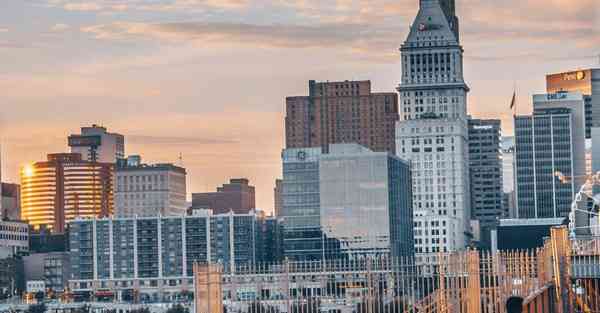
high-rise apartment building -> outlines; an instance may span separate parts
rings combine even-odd
[[[44,226],[56,233],[64,232],[66,224],[78,216],[87,217],[102,217],[111,215],[113,211],[113,182],[114,164],[84,161],[78,153],[48,154],[47,161],[38,162],[22,167],[20,172],[21,182],[21,218],[37,229]]]
[[[168,215],[183,215],[187,213],[186,196],[186,169],[170,164],[145,164],[138,162],[128,162],[124,160],[117,163],[115,170],[115,186],[114,199],[115,207],[114,214],[119,217],[147,216]]]
[[[413,174],[413,201],[416,253],[434,253],[464,249],[469,242],[471,212],[469,174],[466,160],[468,160],[467,94],[469,90],[463,78],[463,49],[460,44],[458,19],[455,13],[454,0],[421,0],[419,11],[411,27],[408,37],[401,47],[402,78],[398,90],[400,96],[401,118],[396,127],[396,150],[399,157],[412,162]],[[417,260],[426,262],[428,257],[424,255]]]
[[[82,155],[83,160],[100,162],[101,163],[115,163],[120,159],[125,158],[125,141],[123,135],[115,133],[109,133],[105,127],[99,126],[94,124],[90,127],[81,127],[81,134],[69,136],[68,143],[72,153],[78,153]]]
[[[491,244],[490,232],[498,223],[500,218],[505,217],[503,206],[502,162],[500,154],[500,140],[501,124],[500,120],[469,119],[468,123],[469,127],[469,161],[471,204],[471,208],[472,218],[480,221],[481,237],[482,243],[488,248]]]
[[[591,138],[591,127],[600,127],[600,69],[588,69],[547,75],[546,77],[547,93],[552,94],[562,92],[579,92],[583,94],[585,109],[585,132],[586,138]]]
[[[310,80],[309,85],[309,96],[286,97],[286,116],[285,120],[286,134],[286,148],[321,147],[325,153],[331,144],[340,143],[358,143],[369,148],[374,151],[382,151],[395,152],[394,129],[395,123],[398,119],[398,98],[396,93],[372,93],[370,81],[317,82]]]
[[[558,93],[560,94],[534,95],[534,113],[530,116],[515,116],[515,165],[516,219],[565,218],[570,213],[574,193],[581,184],[585,169],[585,134],[583,110],[583,96],[579,93]]]
[[[220,214],[227,213],[231,211],[238,214],[246,214],[255,209],[255,187],[250,185],[249,184],[249,180],[245,178],[236,178],[234,179],[230,179],[229,183],[217,188],[216,192],[196,193],[192,193],[192,208],[197,209],[208,209],[212,210],[214,214]]]
[[[265,219],[262,215],[252,212],[248,214],[230,214],[214,215],[205,210],[196,210],[193,215],[187,216],[128,218],[80,219],[70,222],[69,240],[71,273],[70,288],[75,295],[93,292],[100,290],[111,292],[106,297],[121,300],[131,296],[131,292],[135,289],[141,299],[150,301],[183,290],[193,290],[193,263],[221,263],[227,272],[231,271],[237,266],[276,261],[260,259],[266,254],[260,250],[266,246],[261,244],[263,238],[271,236],[262,232]]]
[[[408,163],[387,152],[374,152],[357,144],[331,144],[327,153],[322,153],[321,148],[299,148],[285,149],[282,154],[283,161],[282,210],[280,215],[283,225],[283,248],[285,257],[295,260],[316,260],[321,259],[360,258],[366,256],[413,256],[412,210],[410,168]]]

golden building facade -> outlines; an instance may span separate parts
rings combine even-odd
[[[77,216],[86,217],[105,217],[111,215],[113,211],[113,185],[114,165],[109,163],[101,163],[84,161],[79,153],[63,153],[61,154],[49,154],[46,161],[33,163],[22,167],[20,172],[21,182],[21,218],[37,229],[44,226],[58,233],[64,232],[66,224]]]

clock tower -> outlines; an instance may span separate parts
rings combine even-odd
[[[469,244],[470,230],[470,196],[469,191],[467,125],[467,94],[469,90],[463,78],[463,50],[459,40],[459,22],[455,12],[455,0],[420,0],[420,7],[406,40],[400,48],[401,54],[402,75],[398,90],[400,97],[400,119],[396,128],[396,139],[397,155],[412,162],[413,178],[413,205],[415,228],[415,249],[422,262],[431,261],[432,255],[441,252],[449,252],[463,249]]]

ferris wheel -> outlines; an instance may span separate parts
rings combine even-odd
[[[571,205],[571,210],[569,214],[569,233],[571,238],[576,238],[579,234],[592,235],[600,235],[600,214],[598,211],[600,207],[600,193],[594,194],[594,186],[600,186],[600,172],[590,175],[569,177],[564,175],[560,172],[556,172],[555,175],[562,183],[569,183],[574,179],[585,179],[585,181],[575,195]],[[592,200],[593,204],[591,207],[587,205],[588,203],[588,199]]]

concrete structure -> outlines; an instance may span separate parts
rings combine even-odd
[[[27,223],[14,221],[4,221],[0,220],[0,248],[4,248],[12,255],[20,255],[25,254],[29,252],[29,226]]]
[[[579,92],[583,94],[585,106],[585,132],[586,138],[591,138],[591,131],[592,127],[600,127],[600,69],[588,69],[575,71],[546,75],[547,93],[570,92]]]
[[[187,210],[186,197],[186,169],[170,164],[143,164],[136,162],[123,161],[117,163],[115,170],[115,175],[116,179],[114,197],[115,208],[114,212],[115,216],[121,217],[171,215],[185,215]]]
[[[386,152],[374,152],[357,144],[331,144],[327,153],[322,154],[320,148],[303,148],[285,149],[282,154],[283,158],[283,205],[280,217],[283,222],[284,256],[294,260],[310,260],[347,258],[356,259],[372,256],[388,255],[401,256],[413,255],[412,208],[409,164]]]
[[[490,120],[472,119],[468,121],[469,129],[469,166],[470,174],[471,210],[472,218],[480,221],[481,241],[485,247],[490,247],[490,231],[497,225],[499,218],[506,218],[503,208],[502,162],[500,152],[500,138],[501,124],[500,120]]]
[[[394,131],[394,126],[398,118],[398,96],[394,93],[372,93],[371,88],[371,81],[316,82],[311,80],[309,84],[309,96],[286,97],[286,148],[321,147],[324,152],[329,148],[329,144],[342,143],[358,143],[369,148],[374,151],[382,151],[395,152]]]
[[[228,213],[228,212],[232,211],[237,214],[246,214],[255,209],[255,190],[254,186],[249,185],[249,180],[245,178],[234,178],[236,179],[231,179],[229,184],[224,184],[220,187],[217,187],[216,192],[196,193],[192,193],[192,208],[197,209],[210,209],[216,214]]]
[[[27,221],[35,229],[45,226],[54,232],[61,233],[65,231],[65,224],[78,216],[93,217],[110,216],[113,212],[113,185],[114,165],[107,163],[95,163],[82,160],[80,154],[65,153],[61,154],[49,154],[47,161],[39,162],[22,167],[20,172],[22,193],[21,198],[21,219]]]
[[[276,179],[274,190],[274,208],[273,215],[278,217],[281,213],[282,205],[283,205],[282,200],[282,188],[283,180],[281,179]]]
[[[514,187],[515,183],[514,178],[514,155],[515,139],[513,135],[508,137],[502,137],[500,145],[501,149],[502,170],[503,188],[504,195],[503,198],[503,214],[504,218],[514,218],[516,215],[516,208]]]
[[[268,235],[261,233],[264,217],[256,213],[212,215],[209,211],[195,210],[193,216],[98,219],[81,219],[71,222],[69,235],[70,239],[71,271],[70,287],[74,294],[100,296],[120,300],[131,295],[134,289],[142,301],[159,301],[163,299],[174,299],[184,290],[192,290],[193,264],[197,262],[204,263],[221,263],[227,271],[232,271],[236,267],[258,262],[270,262],[259,258],[265,254],[260,251],[262,240]]]
[[[94,161],[102,163],[116,163],[118,159],[121,159],[125,157],[125,143],[124,136],[116,133],[108,133],[106,128],[95,124],[90,127],[82,127],[80,134],[69,136],[68,143],[72,153],[77,153],[81,154],[83,159],[91,162]]]
[[[16,184],[5,183],[1,183],[1,197],[0,216],[0,220],[6,219],[11,220],[20,220],[20,185]]]
[[[68,252],[50,252],[48,253],[36,253],[23,257],[24,272],[27,283],[31,281],[40,281],[44,283],[45,288],[46,288],[59,293],[63,292],[68,285],[68,280],[71,276],[70,256]]]
[[[515,116],[515,130],[516,144],[515,148],[516,218],[556,218],[568,216],[574,194],[581,184],[585,170],[585,148],[583,106],[583,100],[581,94],[574,94],[558,93],[560,94],[534,95],[534,114],[530,116]]]
[[[419,11],[411,27],[408,37],[401,47],[402,76],[398,91],[400,95],[401,119],[396,128],[396,149],[398,157],[411,161],[413,170],[413,200],[416,248],[418,253],[432,253],[461,250],[465,248],[470,240],[470,220],[471,215],[469,173],[465,160],[468,160],[467,103],[467,94],[469,90],[463,79],[463,50],[459,38],[459,24],[453,0],[421,0]],[[427,255],[423,255],[417,261],[428,262]]]

